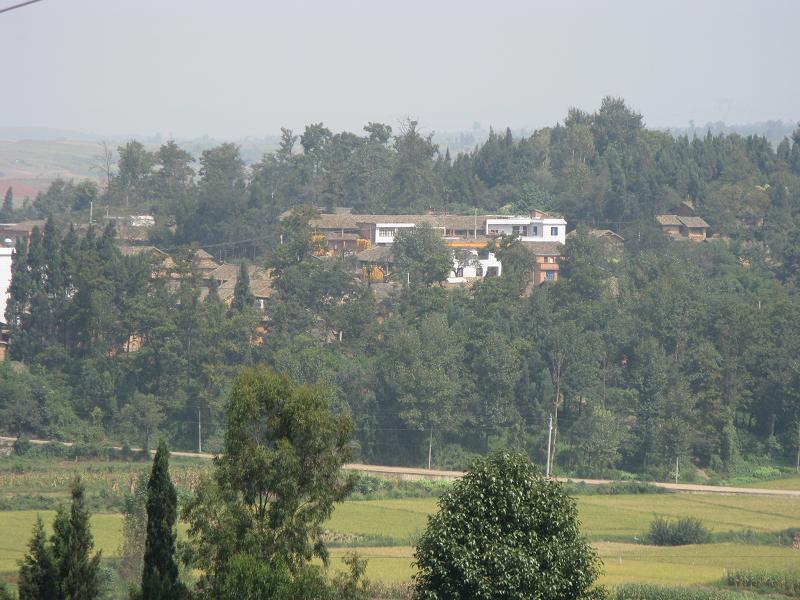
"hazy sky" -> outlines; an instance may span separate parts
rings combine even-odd
[[[532,128],[556,123],[571,105],[593,111],[605,95],[621,96],[644,115],[649,126],[686,126],[691,118],[699,125],[716,120],[739,123],[776,119],[800,120],[800,79],[798,72],[800,1],[668,0],[565,2],[366,0],[301,2],[262,0],[48,0],[0,15],[0,55],[1,59],[0,126],[39,126],[111,134],[210,135],[216,137],[275,134],[281,125],[299,129],[308,122],[322,121],[333,129],[359,130],[368,120],[394,124],[406,115],[416,117],[427,130],[448,131],[470,129],[474,122],[497,127]],[[1,8],[19,0],[0,0]]]

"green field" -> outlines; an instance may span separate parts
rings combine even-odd
[[[610,585],[635,581],[663,584],[704,584],[720,580],[727,568],[796,568],[800,558],[797,550],[784,547],[725,543],[667,548],[654,547],[635,543],[635,539],[645,531],[654,514],[673,516],[696,516],[715,532],[750,530],[765,532],[800,526],[800,500],[789,498],[714,495],[704,494],[660,494],[652,495],[584,496],[576,498],[585,532],[594,543],[604,562],[602,582]],[[342,556],[354,549],[369,560],[367,575],[370,579],[391,583],[409,581],[413,573],[413,542],[426,524],[427,516],[437,507],[435,498],[393,500],[351,501],[339,506],[327,525],[332,545],[333,569],[342,568]],[[10,580],[24,551],[37,511],[0,511],[0,571]],[[113,514],[96,514],[92,521],[96,542],[105,557],[117,556],[122,516]],[[50,511],[38,511],[49,525],[54,514]]]

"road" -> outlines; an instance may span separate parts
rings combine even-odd
[[[360,464],[354,463],[343,466],[345,470],[357,471],[380,477],[408,480],[454,480],[463,476],[465,472],[459,471],[431,470],[426,469]],[[761,496],[769,496],[792,497],[800,499],[800,490],[784,490],[761,488],[750,488],[693,484],[680,484],[664,482],[649,482],[654,486],[677,492],[727,494]],[[614,480],[594,479],[556,478],[560,482],[584,483],[588,485],[614,484]],[[215,454],[178,451],[172,451],[171,455],[189,458],[209,459],[214,458]],[[16,438],[4,437],[0,436],[0,442],[12,445]],[[29,440],[34,444],[48,444],[49,440]],[[59,442],[70,447],[72,442]],[[118,450],[121,447],[109,447]]]

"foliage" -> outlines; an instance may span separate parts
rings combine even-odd
[[[656,517],[651,523],[645,538],[648,543],[659,546],[673,546],[708,543],[711,537],[709,531],[699,519],[692,517],[683,517],[675,520],[671,520],[660,517]]]
[[[285,565],[295,579],[304,570],[314,555],[327,561],[327,552],[322,541],[322,524],[332,513],[334,504],[343,500],[352,488],[351,480],[339,470],[350,457],[351,424],[347,416],[330,412],[330,391],[321,386],[296,386],[289,379],[263,367],[243,370],[237,378],[226,405],[228,424],[223,455],[216,460],[214,476],[201,481],[194,496],[183,509],[183,517],[189,526],[190,545],[186,555],[193,565],[204,569],[200,588],[216,594],[226,580],[231,556],[245,553],[275,569]]]
[[[48,546],[42,520],[38,516],[29,545],[29,550],[20,564],[19,574],[18,593],[20,600],[37,600],[47,598],[56,598],[58,594],[58,587],[56,566],[52,552],[52,548]]]
[[[453,265],[451,253],[438,233],[427,222],[421,222],[415,227],[402,230],[398,232],[392,246],[398,277],[404,278],[411,286],[428,286],[445,280]]]
[[[148,478],[146,472],[141,472],[135,482],[133,491],[125,496],[123,511],[122,540],[120,544],[119,551],[121,558],[119,571],[123,581],[129,585],[138,585],[141,581],[147,531],[147,516],[146,507]]]
[[[612,600],[747,600],[755,597],[748,594],[741,594],[720,589],[691,587],[666,587],[649,584],[625,584],[616,588],[611,596]]]
[[[100,552],[91,555],[94,544],[89,522],[89,512],[85,505],[85,489],[82,483],[76,479],[72,486],[71,492],[72,500],[69,512],[61,510],[57,515],[54,524],[54,534],[52,540],[53,552],[56,566],[58,586],[58,595],[68,600],[94,600],[100,596]]]
[[[741,570],[737,569],[728,571],[725,577],[725,584],[732,587],[769,592],[775,592],[793,596],[800,596],[800,572],[794,571],[760,570]]]
[[[141,594],[143,600],[166,600],[180,598],[184,592],[183,586],[178,579],[178,568],[175,558],[177,507],[177,494],[168,471],[169,453],[166,443],[162,440],[159,444],[153,463],[151,475],[147,485],[146,511],[147,515],[147,530],[144,551]]]
[[[521,598],[553,597],[564,598],[583,598],[602,597],[604,590],[592,587],[599,572],[599,559],[579,534],[575,504],[554,481],[545,480],[526,457],[499,451],[486,459],[477,460],[472,469],[440,499],[438,513],[432,517],[417,546],[415,557],[420,571],[415,577],[417,596],[421,598],[494,598],[498,595]]]

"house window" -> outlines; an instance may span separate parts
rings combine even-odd
[[[559,233],[558,228],[559,227],[551,227],[551,236],[557,237]]]
[[[533,227],[532,225],[532,236],[538,236],[538,226],[534,225]]]
[[[519,235],[520,233],[520,226],[516,225],[512,226],[512,234],[515,235]]]
[[[553,271],[547,271],[546,274],[546,280],[549,281],[554,281],[555,279],[555,272]]]
[[[476,276],[478,277],[482,277],[483,275],[483,266],[479,264],[476,268]]]
[[[378,228],[378,237],[393,237],[394,235],[394,229],[390,228]]]
[[[528,227],[526,226],[522,226],[521,231],[521,233],[523,237],[527,237],[528,235]]]
[[[464,275],[464,271],[463,267],[458,267],[456,270],[456,277],[463,277]]]

